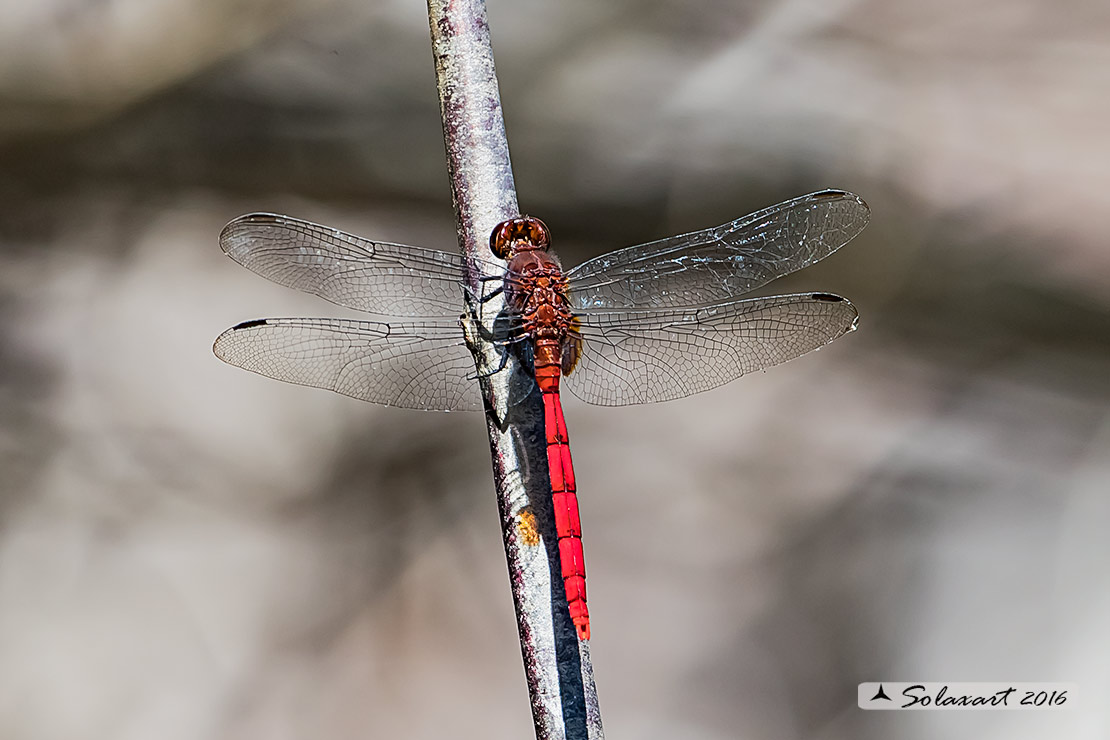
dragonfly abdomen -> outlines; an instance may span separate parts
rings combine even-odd
[[[542,339],[536,341],[535,364],[535,376],[543,397],[548,461],[561,570],[570,614],[580,639],[588,640],[590,636],[589,617],[586,599],[584,555],[575,480],[567,431],[559,394],[561,367],[559,340]]]

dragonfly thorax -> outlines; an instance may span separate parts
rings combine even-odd
[[[505,282],[506,299],[511,310],[522,317],[532,330],[558,327],[562,330],[571,316],[567,294],[567,281],[556,258],[547,252],[530,250],[517,252],[510,261]]]

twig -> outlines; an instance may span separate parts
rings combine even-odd
[[[603,735],[587,642],[580,643],[569,617],[559,565],[546,454],[542,401],[534,381],[513,353],[499,373],[502,352],[488,339],[495,333],[495,317],[503,308],[499,298],[478,305],[485,273],[477,260],[494,261],[487,241],[496,223],[519,215],[483,0],[427,0],[448,165],[460,245],[472,264],[465,280],[469,289],[467,338],[476,359],[486,411],[501,523],[536,734],[539,740],[602,740]]]

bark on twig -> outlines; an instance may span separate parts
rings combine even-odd
[[[467,337],[476,358],[486,410],[498,503],[534,722],[539,740],[603,740],[588,644],[579,642],[569,616],[559,566],[547,464],[542,400],[533,380],[514,351],[502,371],[490,373],[502,363],[502,351],[488,339],[496,333],[496,318],[502,308],[499,298],[479,304],[476,297],[490,292],[481,279],[485,274],[477,259],[495,263],[487,238],[498,222],[519,215],[483,0],[427,0],[448,165],[460,245],[472,264],[465,281],[469,287]]]

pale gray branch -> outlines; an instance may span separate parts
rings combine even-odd
[[[472,261],[466,277],[468,311],[467,338],[475,354],[486,411],[500,516],[536,733],[539,740],[602,740],[603,736],[587,641],[580,643],[568,613],[559,565],[546,454],[542,401],[534,381],[512,353],[502,371],[490,373],[501,364],[501,351],[488,340],[503,304],[497,299],[479,305],[475,297],[483,294],[482,272]],[[487,241],[496,223],[519,215],[484,4],[482,0],[428,0],[429,18],[447,157],[460,245],[468,259],[494,260]]]

